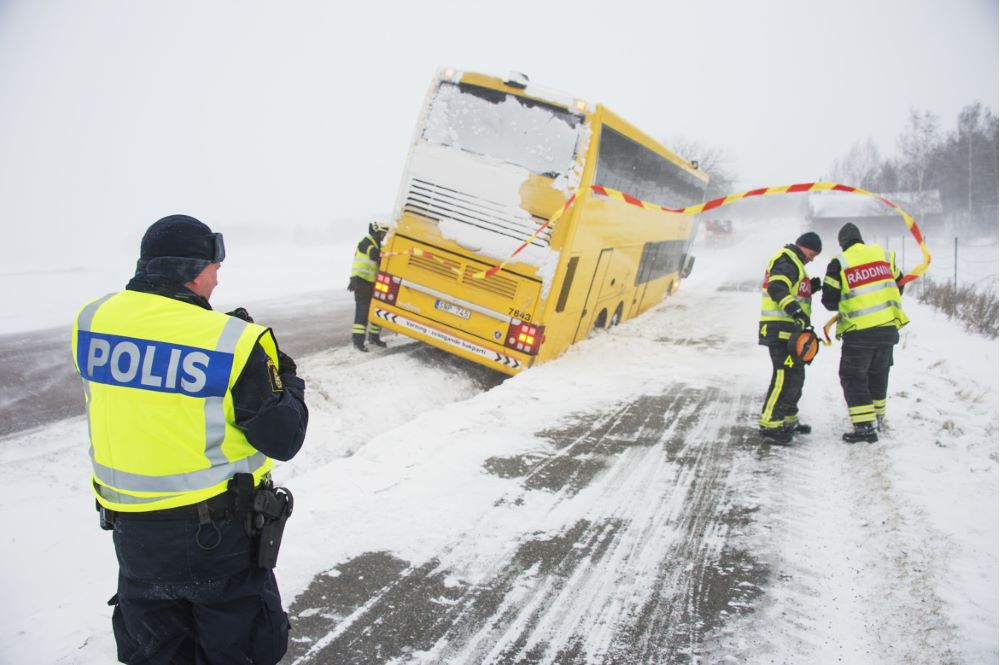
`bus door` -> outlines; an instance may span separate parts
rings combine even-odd
[[[601,251],[588,291],[576,332],[573,338],[574,343],[586,335],[590,329],[592,321],[596,315],[595,306],[600,294],[601,285],[603,285],[613,252],[613,248],[606,248]]]
[[[640,286],[635,289],[633,296],[633,301],[631,307],[631,311],[629,318],[637,316],[645,295],[649,283],[644,274],[643,276],[642,274]]]
[[[633,301],[631,305],[629,318],[637,316],[642,305],[649,282],[650,275],[653,265],[651,261],[647,260],[647,244],[643,247],[642,256],[636,278],[636,287],[634,291]]]

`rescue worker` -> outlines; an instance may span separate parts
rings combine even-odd
[[[354,257],[348,290],[354,293],[356,308],[352,334],[353,345],[360,351],[366,352],[365,339],[367,330],[368,342],[383,349],[387,345],[380,338],[381,328],[368,320],[371,301],[381,256],[381,244],[388,227],[379,221],[373,221],[368,228],[368,234],[359,242]]]
[[[878,430],[884,428],[889,372],[893,362],[893,347],[899,340],[898,330],[910,321],[901,308],[902,287],[897,284],[903,275],[895,262],[895,253],[874,244],[866,245],[857,226],[847,222],[839,231],[838,238],[842,253],[829,262],[822,291],[822,303],[828,310],[840,312],[836,335],[843,343],[839,374],[853,429],[843,434],[843,440],[852,443],[863,441],[873,443],[878,440]]]
[[[789,353],[788,344],[792,334],[810,327],[811,319],[811,295],[821,287],[820,278],[809,278],[804,267],[822,251],[821,238],[814,232],[803,233],[793,244],[786,245],[769,260],[762,286],[761,316],[758,326],[758,344],[767,346],[772,364],[772,375],[759,421],[761,435],[775,443],[784,444],[790,443],[794,434],[810,434],[811,426],[800,422],[797,405],[802,393],[806,369],[801,360]]]
[[[296,362],[280,351],[271,330],[255,323],[242,307],[228,314],[213,311],[209,303],[225,253],[222,236],[191,216],[173,215],[155,222],[143,236],[136,272],[123,291],[93,301],[80,309],[74,324],[72,344],[76,367],[83,380],[88,413],[93,486],[103,527],[111,531],[120,568],[112,620],[119,661],[127,663],[276,664],[286,652],[289,624],[271,567],[260,567],[260,542],[248,535],[252,501],[269,486],[273,459],[289,460],[301,449],[308,421],[304,381],[296,376]]]

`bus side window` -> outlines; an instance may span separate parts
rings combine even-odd
[[[667,240],[669,241],[650,242],[645,243],[636,276],[635,286],[662,278],[667,275],[682,269],[684,260],[684,241]]]
[[[571,257],[568,262],[566,272],[561,290],[556,305],[556,312],[563,312],[565,308],[568,299],[578,263],[580,257]]]
[[[681,208],[703,200],[705,186],[697,178],[665,158],[607,125],[601,130],[595,183],[621,191],[645,201],[672,208]]]

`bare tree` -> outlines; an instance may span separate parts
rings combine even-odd
[[[832,176],[835,181],[847,185],[854,186],[873,191],[879,189],[883,163],[878,149],[872,139],[868,139],[854,143],[845,156],[835,161],[832,170]]]
[[[959,114],[956,130],[950,132],[942,142],[936,158],[936,168],[932,174],[932,181],[939,190],[946,213],[963,226],[963,231],[998,233],[998,147],[1000,143],[1000,126],[996,113],[978,101],[963,108]]]
[[[697,162],[698,168],[708,174],[710,179],[706,194],[707,200],[733,193],[732,189],[736,181],[736,176],[731,165],[731,159],[727,150],[717,146],[708,145],[696,140],[680,137],[664,143],[680,156],[691,162]]]
[[[922,191],[930,185],[935,155],[939,149],[942,140],[939,129],[939,118],[930,111],[920,111],[911,107],[907,124],[897,141],[901,162],[898,174],[900,187],[905,190],[917,192]]]

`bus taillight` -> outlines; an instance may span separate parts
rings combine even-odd
[[[379,300],[391,303],[395,302],[401,282],[400,278],[381,271],[377,275],[376,280],[374,284],[373,297]]]
[[[544,340],[544,326],[539,326],[518,320],[514,320],[510,325],[505,341],[505,346],[512,349],[535,356],[538,352],[541,344]]]

